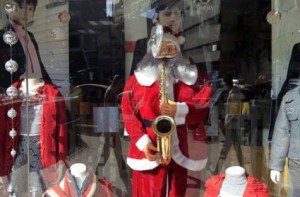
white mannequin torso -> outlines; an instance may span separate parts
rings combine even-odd
[[[81,163],[77,163],[73,164],[70,168],[70,172],[73,177],[74,175],[75,181],[76,179],[76,184],[80,190],[82,187],[83,183],[85,180],[87,176],[87,170],[86,165],[85,165]]]
[[[20,135],[26,135],[35,136],[40,135],[40,130],[42,111],[42,96],[38,94],[39,87],[40,88],[44,86],[44,81],[37,76],[32,74],[29,74],[26,79],[25,77],[21,83],[21,88],[20,86],[21,93],[21,97],[22,95],[24,99],[23,102],[21,109],[21,121],[20,125],[21,128]],[[29,126],[29,134],[27,131],[27,126]],[[28,101],[30,103],[25,103]]]
[[[222,185],[219,195],[219,197],[242,197],[244,192],[247,185],[247,178],[245,174],[245,169],[239,166],[234,166],[227,168],[225,171],[225,178]]]
[[[37,93],[38,88],[42,87],[44,85],[44,81],[41,79],[33,76],[29,76],[31,77],[25,78],[24,78],[23,82],[22,80],[21,86],[23,93],[26,96],[30,96],[28,97],[36,95]],[[27,85],[28,82],[28,86]],[[28,87],[28,89],[26,88]]]

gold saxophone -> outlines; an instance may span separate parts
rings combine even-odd
[[[163,115],[163,114],[159,116],[152,122],[152,127],[154,131],[154,132],[157,136],[157,148],[161,155],[160,162],[163,165],[167,165],[170,163],[171,159],[171,135],[175,132],[176,128],[176,124],[174,119],[167,115]],[[160,79],[160,103],[168,103],[168,101],[166,89],[166,79],[165,66],[165,62],[163,61],[162,65],[162,69]]]

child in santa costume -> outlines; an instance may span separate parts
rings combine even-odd
[[[196,132],[201,136],[197,139],[205,143],[205,132],[203,122],[207,115],[211,94],[211,88],[209,84],[199,85],[198,71],[196,66],[191,64],[181,56],[180,45],[182,38],[179,34],[175,35],[171,28],[164,28],[162,35],[157,32],[159,25],[152,30],[152,35],[148,42],[147,52],[143,59],[138,63],[133,75],[127,80],[124,90],[121,105],[124,124],[126,130],[131,138],[131,142],[127,159],[127,163],[132,170],[132,196],[166,196],[166,192],[168,192],[168,196],[185,196],[187,181],[187,170],[199,171],[205,167],[207,161],[206,146],[198,147],[192,147],[203,153],[197,160],[189,159],[188,138],[188,132]],[[167,165],[160,165],[160,157],[156,147],[156,136],[151,125],[154,119],[162,114],[173,117],[176,123],[176,130],[172,136],[171,151],[172,157],[171,162]],[[165,63],[166,77],[166,90],[168,99],[173,101],[166,103],[160,103],[160,92],[161,88],[160,79],[163,63]],[[158,44],[161,35],[162,41]],[[166,11],[171,11],[166,8]],[[168,184],[168,191],[166,190]]]

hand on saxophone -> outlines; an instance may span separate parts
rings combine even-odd
[[[175,117],[177,108],[177,106],[176,102],[175,102],[168,100],[168,103],[161,103],[160,107],[161,113],[161,114],[170,116],[171,117]]]
[[[150,143],[146,145],[143,150],[146,157],[149,161],[153,161],[157,160],[158,157],[156,153],[158,152],[157,148],[151,143]]]

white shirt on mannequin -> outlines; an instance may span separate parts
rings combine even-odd
[[[222,184],[220,192],[218,197],[243,197],[243,194],[247,185],[247,178],[245,173],[245,169],[239,166],[234,166],[227,168],[225,171],[225,178]]]

